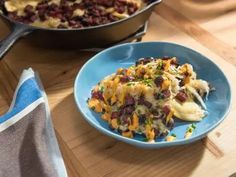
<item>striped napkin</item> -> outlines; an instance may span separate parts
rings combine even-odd
[[[18,85],[11,105],[8,112],[4,115],[0,117],[0,177],[67,177],[65,166],[60,152],[54,131],[52,124],[48,105],[47,98],[38,78],[32,69],[28,69],[23,72]]]

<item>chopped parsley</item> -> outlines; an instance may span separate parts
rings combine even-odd
[[[145,124],[149,124],[149,125],[153,124],[153,120],[149,118],[145,120]]]
[[[99,91],[103,92],[104,91],[104,87],[102,86],[100,86],[99,89]]]
[[[163,60],[159,61],[156,68],[157,70],[161,70],[163,66],[163,61],[161,61]]]
[[[135,67],[133,64],[131,67],[130,65],[130,69],[134,69]]]
[[[121,120],[119,119],[117,119],[117,124],[120,125],[121,125]]]
[[[153,83],[152,79],[144,79],[142,82],[146,85],[150,87],[152,87],[152,81]]]
[[[172,133],[171,136],[176,138],[177,137],[176,134]]]
[[[195,124],[191,124],[187,129],[186,133],[194,133],[192,132],[196,129],[196,125]]]
[[[191,127],[194,129],[196,129],[196,125],[195,124],[191,124]]]
[[[137,109],[138,114],[141,114],[141,110],[139,109]]]
[[[135,84],[131,82],[126,84],[128,85],[126,86],[134,86]]]

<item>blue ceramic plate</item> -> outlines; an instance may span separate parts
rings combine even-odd
[[[226,116],[229,111],[231,100],[231,92],[229,83],[221,70],[210,60],[199,53],[190,49],[177,44],[158,42],[143,42],[139,43],[133,43],[116,46],[105,50],[99,53],[89,60],[82,68],[77,76],[74,87],[74,94],[77,105],[84,118],[95,128],[105,134],[127,143],[141,147],[148,147],[153,148],[184,144],[193,142],[202,138],[209,132],[215,128]],[[163,139],[157,139],[155,143],[149,143],[144,141],[142,136],[137,136],[133,139],[126,138],[110,130],[107,123],[101,119],[99,114],[95,113],[88,108],[86,102],[90,95],[92,87],[96,85],[101,80],[106,76],[111,74],[121,67],[126,68],[135,63],[136,60],[143,57],[162,57],[165,56],[176,56],[181,64],[186,63],[186,62],[192,64],[199,78],[201,78],[211,83],[216,89],[216,91],[210,93],[209,97],[206,103],[209,114],[200,122],[196,123],[196,128],[192,136],[188,139],[184,139],[184,135],[187,128],[192,122],[176,121],[174,129],[170,132],[177,135],[177,139],[172,142],[167,142]]]

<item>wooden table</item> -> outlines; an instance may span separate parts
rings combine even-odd
[[[152,150],[139,149],[115,140],[100,133],[93,128],[85,121],[77,110],[73,97],[73,85],[75,77],[81,67],[94,53],[83,53],[77,50],[65,51],[61,51],[34,47],[22,40],[14,46],[14,47],[0,64],[0,114],[3,114],[9,106],[20,75],[23,69],[30,67],[39,72],[49,98],[50,105],[55,129],[70,177],[102,177],[100,176],[113,177],[121,176],[146,177],[185,177],[189,176],[196,177],[224,177],[235,176],[236,168],[236,95],[233,93],[233,102],[230,113],[222,124],[213,131],[204,139],[193,144],[175,147]],[[151,17],[147,34],[144,38],[144,41],[166,41],[178,43],[194,49],[202,53],[212,59],[226,74],[231,82],[233,92],[236,90],[236,0],[210,0],[206,1],[188,0],[165,0],[162,4],[157,7]],[[6,36],[8,30],[1,22],[0,24],[0,37]]]

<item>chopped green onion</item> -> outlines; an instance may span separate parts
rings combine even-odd
[[[121,125],[121,120],[119,119],[117,119],[117,124],[120,125]]]
[[[139,109],[137,109],[138,114],[141,114],[141,110]]]
[[[149,118],[150,119],[146,119],[145,122],[145,124],[149,124],[149,125],[153,123],[153,120]]]
[[[134,69],[135,67],[133,64],[131,67],[130,65],[130,69]]]
[[[177,137],[176,134],[172,133],[171,136],[176,137]]]
[[[86,102],[88,103],[90,99],[91,98],[87,98]]]
[[[127,83],[127,86],[134,86],[136,84],[134,83],[131,82]]]
[[[192,133],[196,128],[196,125],[194,124],[190,124],[192,125],[189,125],[186,132]]]
[[[161,70],[163,65],[163,61],[160,61],[158,64],[156,69]]]
[[[131,86],[132,84],[133,83],[128,83],[127,86]]]
[[[196,125],[195,124],[191,124],[191,127],[194,129],[196,129]]]
[[[100,86],[99,89],[99,91],[103,92],[104,90],[104,86]]]
[[[192,133],[193,131],[192,127],[191,129],[190,127],[187,131],[187,132]]]
[[[152,87],[152,81],[153,83],[152,79],[144,79],[142,82],[146,85],[150,87]]]

